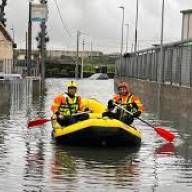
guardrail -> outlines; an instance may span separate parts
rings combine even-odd
[[[149,49],[142,50],[135,53],[128,53],[124,54],[122,61],[118,60],[115,65],[116,77],[120,77],[133,78],[152,81],[156,81],[165,84],[172,84],[182,86],[192,87],[192,40],[188,41],[184,41],[167,44],[163,45],[163,54],[161,59],[160,46]]]

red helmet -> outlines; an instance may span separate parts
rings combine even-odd
[[[118,89],[123,87],[127,89],[128,92],[128,83],[124,81],[121,81],[118,85]]]

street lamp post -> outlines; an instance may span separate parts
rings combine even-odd
[[[83,76],[80,75],[82,75],[82,71],[78,70],[80,69],[79,60],[79,44],[80,36],[84,34],[87,34],[78,30],[77,33],[77,41],[76,56],[76,60],[75,73],[75,77],[76,79]],[[84,39],[83,41],[83,47],[84,45]],[[84,50],[84,47],[83,48]]]
[[[83,71],[84,65],[84,50],[85,44],[85,40],[83,38],[83,48],[81,60],[81,79],[83,79],[83,75],[84,69]]]
[[[137,44],[138,38],[137,40],[138,36],[137,38],[138,26],[138,0],[136,0],[136,10],[135,25],[135,42],[134,49],[135,57],[134,61],[135,67],[135,73],[136,73],[135,75],[138,79],[139,76],[138,67],[137,52]]]
[[[163,81],[163,66],[164,62],[163,55],[163,47],[164,31],[164,0],[162,0],[162,6],[161,21],[161,29],[160,44],[160,57],[159,70],[160,68],[159,73],[159,82]]]
[[[162,5],[161,22],[161,27],[160,44],[160,56],[158,66],[157,68],[158,72],[157,76],[158,88],[157,95],[158,99],[157,100],[157,107],[158,115],[160,118],[161,110],[161,84],[163,81],[163,69],[164,65],[163,52],[163,41],[164,25],[164,0],[162,0]]]
[[[76,57],[76,61],[75,74],[75,75],[76,80],[79,76],[79,41],[81,32],[79,31],[77,31],[77,44]]]
[[[122,9],[122,19],[121,34],[121,44],[120,48],[121,46],[120,51],[120,62],[122,68],[123,59],[122,61],[123,57],[122,59],[123,55],[123,47],[124,33],[124,7],[122,6],[118,7]]]
[[[128,52],[128,44],[129,30],[129,24],[125,24],[126,28],[127,26],[126,37],[126,52]]]
[[[93,63],[92,58],[93,52],[92,54],[93,50],[93,43],[91,39],[91,45],[90,50],[91,48],[90,52],[91,51],[90,55],[90,59],[92,64],[91,65],[91,73],[93,73]]]
[[[46,39],[49,38],[45,35],[47,34],[46,31],[46,18],[47,20],[46,16],[45,18],[41,23],[40,25],[41,29],[41,36],[42,34],[41,41],[41,79],[43,84],[43,88],[44,88],[45,72],[45,65],[46,49],[46,41],[47,43]],[[47,4],[47,0],[41,0],[41,4],[44,6],[48,5]]]
[[[135,25],[135,42],[134,51],[136,55],[137,49],[137,37],[138,23],[138,0],[136,2],[136,12]]]
[[[28,20],[29,18],[28,23],[28,52],[27,57],[28,55],[27,62],[27,75],[30,76],[31,74],[31,70],[30,72],[31,68],[31,60],[32,44],[32,12],[31,14],[32,8],[32,1],[34,0],[29,0],[29,16]]]

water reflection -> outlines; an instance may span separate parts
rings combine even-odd
[[[69,178],[75,175],[76,173],[76,159],[72,156],[71,156],[64,150],[56,149],[54,158],[51,165],[51,170],[53,174],[53,178],[60,178],[60,176],[64,175],[68,175],[67,178],[69,175]]]
[[[45,161],[44,148],[44,144],[41,142],[38,143],[34,145],[32,145],[26,142],[26,154],[24,158],[25,158],[25,165],[23,179],[24,179],[23,184],[23,191],[39,191],[44,191],[42,190],[44,187],[44,177]]]
[[[9,115],[10,105],[11,107],[10,98],[10,84],[4,83],[2,82],[4,81],[0,81],[0,99],[1,97],[0,102],[0,113],[1,119],[7,118],[7,116]]]
[[[40,99],[43,97],[40,97],[41,91],[40,93],[39,83],[36,82],[31,80],[14,80],[16,81],[11,81],[3,82],[5,81],[0,81],[0,98],[1,96],[0,105],[0,118],[6,119],[4,118],[13,119],[18,118],[21,116],[29,116],[33,114],[30,114],[35,112],[33,111],[39,111],[43,110],[43,106],[41,105],[45,102],[41,102]]]
[[[176,150],[176,148],[174,144],[172,143],[165,143],[167,144],[163,144],[158,147],[155,151],[156,154],[174,154]]]
[[[73,187],[76,187],[80,178],[86,183],[85,186],[89,186],[90,184],[95,185],[101,185],[108,182],[108,185],[114,185],[118,188],[123,188],[123,186],[132,185],[138,180],[139,173],[138,164],[133,162],[135,158],[136,160],[139,148],[134,148],[130,149],[124,148],[113,149],[99,148],[87,148],[69,147],[65,147],[57,146],[54,150],[55,154],[53,159],[51,163],[51,171],[53,182],[61,183],[65,179],[73,182]],[[134,191],[136,188],[136,186],[133,186]],[[102,181],[100,180],[102,176]]]
[[[4,128],[0,126],[0,175],[3,175],[5,173],[8,166],[6,165],[6,161],[8,149],[5,143],[5,138],[3,137],[5,137],[3,129]]]

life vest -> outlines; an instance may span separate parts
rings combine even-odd
[[[71,98],[67,96],[68,97],[65,97],[64,101],[60,104],[59,108],[59,112],[64,115],[71,115],[78,112],[79,108],[79,105],[80,97],[78,96],[73,97],[75,98]]]
[[[134,112],[138,110],[142,112],[144,111],[143,103],[142,105],[140,98],[136,96],[131,94],[127,96],[125,96],[115,95],[113,98],[114,102],[119,105],[120,105],[129,111],[133,113]]]

